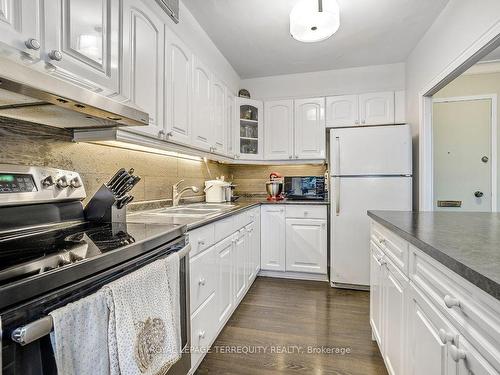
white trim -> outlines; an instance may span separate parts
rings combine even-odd
[[[495,24],[453,61],[440,73],[426,85],[422,89],[419,94],[419,211],[433,211],[433,177],[432,162],[433,158],[432,151],[432,96],[442,88],[500,45],[500,21]]]
[[[319,281],[328,282],[328,276],[324,274],[314,274],[310,273],[292,272],[274,271],[264,270],[260,270],[258,274],[259,277],[269,277],[278,278],[293,279],[300,280]]]
[[[483,94],[481,95],[477,95],[453,97],[432,98],[432,103],[445,103],[465,101],[491,100],[491,129],[490,133],[491,141],[491,185],[491,212],[497,212],[497,177],[498,179],[497,172],[498,157],[497,142],[498,128],[497,105],[498,101],[497,98],[497,94]],[[430,136],[432,144],[432,130]],[[432,191],[432,202],[434,201]],[[430,162],[433,164],[433,158]],[[432,129],[432,123],[430,128]],[[433,165],[430,167],[433,169]]]

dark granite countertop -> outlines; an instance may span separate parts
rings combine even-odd
[[[239,213],[262,204],[295,204],[326,205],[329,201],[294,201],[284,200],[275,202],[273,201],[268,201],[264,198],[240,198],[236,202],[221,204],[228,206],[219,212],[212,215],[201,217],[175,216],[161,213],[165,208],[160,208],[144,210],[137,210],[132,212],[127,215],[127,223],[149,223],[175,225],[183,225],[187,226],[187,230],[191,230],[222,219],[229,216]],[[189,205],[182,205],[178,207],[189,207]]]
[[[400,236],[482,290],[500,300],[500,213],[444,212],[411,212],[389,211],[369,211],[368,215],[374,220]]]

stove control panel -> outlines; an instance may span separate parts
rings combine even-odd
[[[8,165],[0,164],[0,206],[64,201],[75,200],[83,200],[86,196],[81,177],[76,172],[44,167],[24,166]]]

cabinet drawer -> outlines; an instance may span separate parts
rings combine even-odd
[[[407,242],[398,236],[372,221],[371,232],[371,239],[379,248],[383,250],[387,257],[406,275],[408,275],[408,251],[409,246]]]
[[[191,344],[192,348],[191,355],[191,366],[192,368],[197,365],[200,358],[208,349],[215,337],[217,326],[218,326],[216,310],[216,297],[214,292],[196,312],[191,319]]]
[[[192,248],[191,252],[191,256],[195,255],[214,244],[215,242],[215,235],[214,224],[211,224],[189,231],[189,240],[191,244]]]
[[[224,219],[218,221],[214,223],[215,229],[215,243],[216,243],[230,236],[231,235],[236,231],[235,216],[231,216]]]
[[[193,312],[215,291],[216,285],[216,261],[215,246],[212,247],[190,258],[190,300],[191,312]]]
[[[322,219],[327,219],[327,211],[326,206],[322,205],[286,205],[286,218],[301,218]]]
[[[441,311],[467,340],[500,372],[500,302],[484,292],[414,247],[410,245],[410,279]]]

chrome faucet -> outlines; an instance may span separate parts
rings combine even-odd
[[[185,181],[182,178],[179,182],[175,183],[172,187],[172,197],[173,201],[172,205],[175,206],[173,207],[178,206],[182,194],[189,190],[190,190],[195,193],[199,192],[199,190],[196,186],[192,186],[184,187],[181,191],[177,191],[180,184]]]

